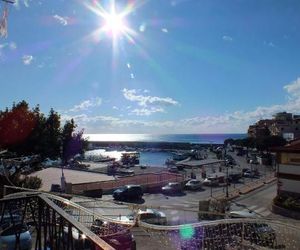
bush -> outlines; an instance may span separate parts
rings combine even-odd
[[[275,205],[291,210],[298,212],[300,212],[300,199],[298,198],[287,196],[279,195],[275,197],[274,200],[273,199]]]
[[[19,181],[18,186],[25,188],[32,189],[39,189],[42,185],[42,180],[40,178],[33,176],[26,176],[25,178]]]

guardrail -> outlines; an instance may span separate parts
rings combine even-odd
[[[94,182],[75,184],[68,184],[68,192],[74,194],[82,194],[86,191],[91,190],[101,190],[105,192],[118,188],[125,185],[133,184],[137,185],[141,185],[145,188],[155,187],[158,186],[162,186],[169,182],[182,182],[185,177],[180,174],[165,172],[159,173],[152,173],[142,174],[114,180],[98,182]]]
[[[203,221],[195,223],[181,225],[165,226],[150,224],[140,220],[137,216],[137,221],[131,222],[124,222],[104,216],[81,206],[69,200],[49,193],[33,192],[14,194],[4,199],[15,199],[25,197],[32,197],[39,196],[43,201],[47,200],[48,208],[50,202],[63,217],[67,221],[68,225],[77,228],[81,232],[85,232],[90,240],[96,242],[93,234],[87,232],[94,220],[108,221],[112,225],[120,225],[120,227],[113,226],[105,231],[105,236],[124,233],[124,231],[134,226],[138,226],[150,235],[151,239],[161,243],[161,248],[168,247],[175,249],[181,248],[182,249],[268,249],[272,248],[281,249],[297,249],[300,245],[300,226],[275,219],[258,218],[254,219],[247,218],[241,219],[226,219],[210,221]],[[129,207],[134,210],[148,207],[144,205],[128,204]],[[6,200],[0,200],[0,204],[2,204]],[[199,210],[198,213],[208,213]],[[48,213],[46,209],[44,216]],[[178,208],[171,208],[180,210],[179,206]],[[127,205],[125,202],[121,205]],[[79,222],[82,226],[78,225]]]
[[[34,193],[18,193],[18,194],[0,199],[0,205],[1,211],[0,222],[2,230],[1,235],[10,235],[8,230],[11,230],[13,235],[15,236],[14,240],[6,241],[5,237],[2,236],[1,243],[12,249],[22,249],[33,245],[35,249],[61,249],[65,250],[74,249],[83,249],[84,239],[86,239],[90,241],[95,248],[102,249],[113,250],[114,248],[90,230],[82,223],[78,222],[75,218],[71,216],[54,202],[49,199],[46,194],[36,192]],[[22,230],[27,230],[27,224],[33,226],[34,237]],[[77,238],[73,236],[75,231],[77,234]],[[35,242],[31,241],[35,238]]]

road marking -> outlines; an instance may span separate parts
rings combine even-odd
[[[265,217],[271,214],[270,210],[264,207],[262,207],[254,211],[256,213],[263,216],[264,217]]]
[[[257,212],[255,213],[260,213],[266,210],[266,208],[265,207],[261,207],[253,211]]]
[[[255,205],[248,207],[247,210],[251,210],[252,212],[256,207],[257,209],[257,205]]]

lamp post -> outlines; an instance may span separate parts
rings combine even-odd
[[[226,198],[230,197],[229,196],[228,187],[229,183],[228,176],[229,175],[228,170],[229,165],[228,164],[226,160],[226,158],[227,152],[225,147],[224,152],[224,156],[226,171]]]
[[[64,192],[65,192],[65,186],[66,182],[64,174],[64,162],[63,151],[63,147],[62,144],[60,148],[61,162],[61,169],[62,173],[61,180],[61,191]]]
[[[226,170],[226,198],[230,197],[229,196],[228,187],[229,183],[228,176],[228,169],[229,165],[225,162]]]
[[[253,180],[253,173],[252,160],[250,160],[250,164],[251,174],[251,183]]]

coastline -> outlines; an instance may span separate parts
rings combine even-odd
[[[114,141],[88,141],[90,147],[92,148],[96,148],[117,147],[127,147],[139,149],[151,149],[172,150],[177,150],[179,149],[188,150],[206,147],[206,148],[212,146],[221,146],[224,144],[218,143],[199,143],[177,142],[163,142],[143,141],[145,142],[137,141],[118,141],[120,142]]]

